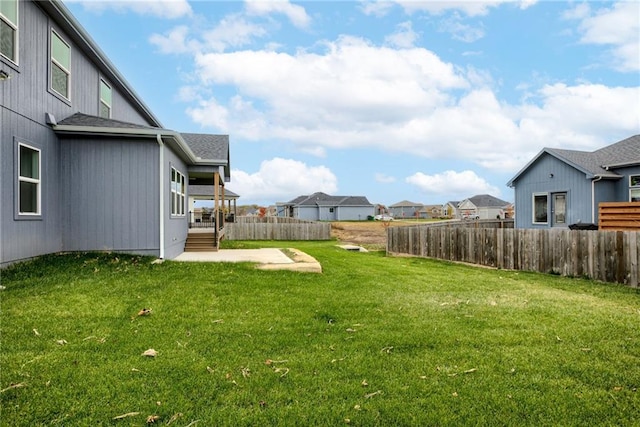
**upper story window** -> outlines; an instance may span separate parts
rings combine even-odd
[[[70,47],[53,29],[51,32],[51,88],[66,99],[70,99],[71,54]]]
[[[18,143],[18,157],[19,171],[18,169],[19,214],[36,215],[40,215],[41,193],[41,173],[40,150],[21,143]]]
[[[174,168],[172,166],[171,171],[171,215],[180,216],[185,216],[185,180],[184,176]]]
[[[111,118],[112,91],[111,86],[102,79],[100,79],[100,95],[99,116],[105,118]]]
[[[0,54],[15,63],[17,63],[17,55],[18,51],[17,47],[18,31],[18,0],[0,0]]]
[[[629,179],[630,185],[630,193],[629,197],[631,202],[640,202],[640,175],[630,175]]]

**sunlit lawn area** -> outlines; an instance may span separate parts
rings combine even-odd
[[[323,274],[256,270],[251,264],[152,262],[149,258],[114,255],[80,254],[49,256],[2,271],[0,374],[1,426],[60,426],[128,425],[219,426],[449,425],[570,426],[640,426],[640,292],[621,286],[555,276],[479,268],[424,259],[386,257],[383,252],[348,252],[329,242],[234,243],[243,247],[295,247],[313,256],[322,264]],[[152,348],[157,356],[142,356]]]

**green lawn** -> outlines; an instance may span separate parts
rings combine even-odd
[[[243,247],[295,247],[315,257],[323,266],[323,274],[256,270],[249,264],[167,262],[153,265],[149,258],[114,255],[80,254],[47,257],[2,271],[0,374],[1,426],[93,426],[97,425],[144,426],[148,416],[157,416],[154,425],[193,426],[298,426],[371,425],[614,426],[640,426],[640,292],[626,287],[547,275],[486,269],[415,258],[389,258],[382,252],[358,253],[338,249],[334,241],[233,243]],[[141,356],[148,348],[158,351],[155,357]],[[142,308],[152,309],[150,315],[137,315]]]

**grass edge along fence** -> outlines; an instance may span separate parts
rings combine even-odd
[[[527,229],[452,227],[407,226],[409,227],[388,227],[387,232],[387,255],[408,255],[475,264],[503,269],[541,272],[573,277],[581,277],[608,282],[619,283],[635,288],[639,287],[640,253],[640,232],[632,231],[600,231],[557,229]]]
[[[306,221],[292,218],[274,217],[237,217],[234,223],[225,223],[225,238],[229,240],[297,240],[303,241],[316,240],[331,240],[331,224],[327,222]]]

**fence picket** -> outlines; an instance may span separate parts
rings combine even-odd
[[[639,287],[640,275],[640,231],[609,231],[550,229],[493,229],[480,226],[456,227],[436,227],[416,225],[403,227],[391,227],[387,229],[387,254],[402,254],[464,262],[508,269],[544,272],[576,277],[585,277],[603,281],[622,283],[632,287]]]

